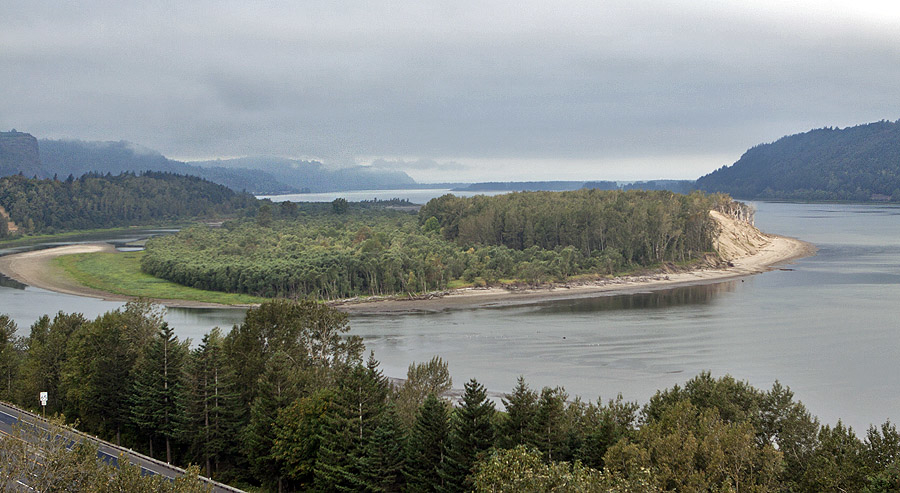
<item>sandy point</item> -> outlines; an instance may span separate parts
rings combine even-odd
[[[70,295],[82,296],[114,301],[129,301],[137,299],[136,297],[115,294],[91,288],[78,283],[58,267],[53,264],[52,260],[57,257],[74,254],[103,252],[112,253],[117,251],[114,246],[108,243],[98,242],[63,246],[25,252],[0,257],[0,274],[29,286]],[[183,300],[153,299],[149,300],[169,307],[227,307],[227,305]]]

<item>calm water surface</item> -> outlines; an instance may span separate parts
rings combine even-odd
[[[757,225],[764,231],[798,237],[818,245],[819,255],[783,266],[780,270],[729,282],[626,296],[612,296],[502,308],[400,316],[357,316],[351,319],[352,332],[362,336],[389,376],[403,376],[410,361],[425,361],[437,354],[449,362],[456,387],[474,376],[494,391],[510,391],[521,374],[532,386],[559,385],[587,399],[607,398],[621,392],[627,399],[645,401],[655,390],[679,383],[706,369],[718,376],[727,373],[761,387],[768,387],[777,379],[791,387],[812,412],[830,424],[841,418],[861,432],[870,423],[900,420],[900,252],[900,208],[888,206],[828,205],[758,203]],[[90,318],[122,304],[52,293],[37,289],[0,286],[0,312],[10,314],[19,324],[21,333],[43,313],[80,311]],[[243,318],[240,309],[169,309],[168,320],[181,336],[196,340],[213,326],[229,327]]]
[[[799,237],[819,246],[819,254],[768,273],[723,283],[628,296],[614,296],[496,309],[469,310],[429,315],[358,317],[353,320],[353,332],[362,335],[390,374],[402,374],[410,360],[423,361],[437,354],[449,361],[456,386],[474,376],[494,390],[509,391],[520,374],[533,386],[562,385],[572,394],[591,399],[612,397],[620,391],[627,399],[644,401],[658,389],[681,383],[702,370],[711,370],[714,375],[729,374],[766,389],[777,379],[789,386],[825,423],[841,419],[859,429],[900,415],[900,207],[758,203],[757,225],[764,231]]]

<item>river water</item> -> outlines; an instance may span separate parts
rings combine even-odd
[[[409,363],[438,355],[448,361],[456,387],[474,377],[494,391],[510,391],[521,374],[534,387],[559,385],[586,399],[609,398],[620,392],[629,400],[646,401],[656,390],[680,383],[706,369],[719,376],[727,373],[765,389],[777,379],[791,387],[812,412],[829,424],[841,418],[861,433],[871,423],[900,420],[900,219],[900,208],[894,206],[758,203],[757,226],[764,231],[797,237],[817,245],[818,255],[791,263],[771,272],[732,281],[623,296],[610,296],[509,307],[407,315],[354,316],[351,320],[352,333],[362,336],[388,375],[403,376]],[[0,286],[0,312],[13,316],[23,333],[40,314],[79,311],[90,318],[122,304],[53,293],[38,289]],[[197,340],[213,326],[229,327],[242,319],[242,311],[230,309],[169,309],[167,317],[180,336]]]

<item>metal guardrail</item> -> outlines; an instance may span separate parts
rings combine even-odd
[[[129,459],[136,458],[155,465],[160,468],[172,472],[173,476],[165,476],[173,479],[178,476],[184,475],[188,472],[181,468],[134,451],[134,450],[110,443],[66,425],[65,429],[74,435],[102,446],[117,451],[122,455]],[[48,420],[29,411],[17,407],[4,401],[0,401],[0,405],[18,414],[17,420],[21,420],[23,416],[27,416],[31,421],[49,424]],[[203,476],[198,476],[201,480],[211,485],[214,491],[241,493],[246,493],[242,490],[234,487],[211,479]],[[145,468],[132,459],[131,462],[152,474],[159,474],[158,472]],[[101,451],[99,452],[109,456],[117,462],[118,457],[114,457]]]

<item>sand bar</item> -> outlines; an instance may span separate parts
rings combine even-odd
[[[643,292],[684,286],[714,283],[769,271],[793,260],[814,255],[817,251],[814,245],[794,238],[765,234],[746,222],[735,220],[712,210],[711,215],[721,228],[715,246],[722,259],[731,263],[729,267],[670,273],[656,273],[638,276],[627,276],[591,281],[549,285],[533,289],[510,289],[503,287],[479,288],[466,288],[413,299],[355,300],[333,303],[340,310],[353,314],[393,314],[493,307],[558,300]]]
[[[74,280],[60,268],[53,264],[52,260],[57,257],[71,254],[105,252],[110,253],[118,251],[110,243],[90,243],[64,246],[0,256],[0,273],[23,284],[60,293],[103,299],[110,301],[130,301],[138,298],[110,293],[85,286]],[[154,299],[150,301],[170,307],[225,307],[226,305],[185,300]]]
[[[687,286],[721,282],[773,270],[788,262],[815,254],[816,248],[811,244],[793,238],[778,236],[769,236],[771,242],[754,255],[733,260],[734,267],[718,269],[707,269],[676,273],[665,273],[620,277],[580,283],[557,284],[533,289],[509,289],[501,287],[459,289],[424,299],[395,299],[372,301],[352,301],[335,304],[338,309],[351,314],[395,314],[494,307],[536,303],[557,300],[585,298],[621,294],[629,294]]]
[[[722,257],[733,265],[728,267],[669,273],[659,273],[552,285],[529,289],[497,287],[485,288],[466,288],[412,298],[396,297],[384,299],[353,299],[330,303],[335,307],[350,314],[396,314],[490,307],[640,292],[724,281],[772,270],[785,263],[815,254],[816,248],[811,244],[794,238],[763,234],[751,226],[713,213],[714,217],[722,227],[716,247]],[[116,301],[127,301],[135,298],[91,289],[76,282],[52,263],[52,259],[62,255],[116,250],[110,245],[103,243],[66,246],[16,254],[0,257],[0,273],[28,285],[57,292]],[[221,307],[226,305],[180,300],[152,300],[169,307]]]

